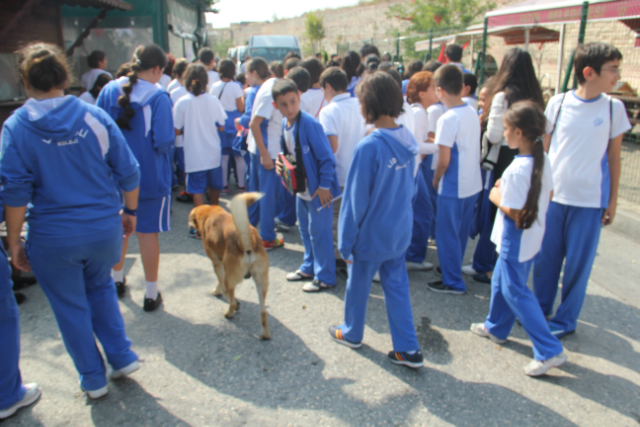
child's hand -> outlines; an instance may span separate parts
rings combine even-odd
[[[234,125],[237,131],[240,131],[244,128],[240,125],[239,120],[240,122],[240,118],[236,118],[235,120],[234,118]]]
[[[347,259],[345,260],[344,260],[347,264],[352,265],[353,265],[353,261]]]
[[[125,238],[130,237],[133,233],[135,231],[137,219],[136,217],[122,212],[122,224]]]
[[[262,166],[267,170],[273,170],[274,168],[274,162],[269,155],[260,155],[260,161]]]
[[[501,182],[501,178],[497,180],[494,185],[495,188],[500,188]]]
[[[217,127],[218,131],[220,132],[224,132],[225,128],[224,126],[219,126],[221,127]]]
[[[12,260],[12,263],[18,270],[26,272],[32,271],[31,270],[30,264],[26,257],[24,247],[24,243],[21,241],[19,245],[17,245],[10,247],[10,252]]]
[[[319,199],[321,203],[324,208],[329,208],[333,199],[333,198],[329,189],[324,189],[318,188],[314,194],[313,193],[312,199],[318,196]]]
[[[284,165],[279,157],[275,159],[275,165],[276,173],[277,175],[282,177],[282,173],[283,171]]]
[[[439,179],[438,179],[434,177],[434,180],[433,178],[432,184],[433,188],[437,190],[438,188],[439,183]]]
[[[610,202],[608,207],[604,212],[601,221],[604,226],[610,225],[613,221],[616,213],[616,202]]]

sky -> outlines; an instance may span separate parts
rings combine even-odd
[[[357,5],[358,0],[320,0],[316,1],[300,0],[222,0],[213,6],[220,11],[218,14],[207,13],[207,21],[212,22],[215,28],[225,28],[229,27],[230,23],[237,23],[243,21],[271,21],[275,12],[278,18],[287,18],[296,17],[310,11],[328,8],[334,8]]]

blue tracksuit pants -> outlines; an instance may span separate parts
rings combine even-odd
[[[435,171],[431,169],[432,155],[427,156],[423,162],[423,171],[427,188],[430,198],[433,214],[431,224],[431,230],[429,236],[434,239],[436,238],[437,209],[438,194],[437,189],[434,188],[432,184]]]
[[[534,260],[521,263],[507,260],[499,257],[492,275],[492,290],[490,310],[485,322],[485,327],[488,332],[501,339],[507,339],[517,316],[533,344],[534,358],[538,360],[547,360],[561,353],[563,348],[559,340],[551,332],[538,302],[532,292],[527,286],[527,279]]]
[[[278,215],[278,219],[283,223],[290,226],[294,226],[296,222],[297,215],[296,213],[297,199],[300,199],[294,195],[293,196],[279,183],[278,193],[279,192],[277,209]]]
[[[273,241],[276,237],[275,226],[276,206],[278,191],[278,186],[282,185],[279,178],[275,172],[275,168],[271,170],[264,169],[260,161],[260,156],[252,153],[251,158],[250,178],[248,183],[249,191],[258,191],[264,194],[258,203],[255,203],[248,207],[249,218],[252,225],[257,226],[259,221],[260,227],[259,229],[262,240],[267,241]]]
[[[438,256],[442,273],[443,284],[460,291],[466,291],[466,285],[462,277],[462,263],[469,236],[474,207],[478,196],[478,194],[462,199],[438,196],[438,200],[436,237]]]
[[[409,288],[409,284],[404,255],[393,259],[377,262],[353,260],[353,265],[348,266],[348,280],[345,295],[345,320],[341,326],[343,337],[352,342],[361,342],[363,338],[367,304],[374,274],[379,271],[383,291],[394,351],[402,352],[419,350],[412,312]]]
[[[91,391],[106,386],[107,382],[104,362],[95,340],[96,336],[104,348],[107,361],[116,370],[125,367],[137,360],[137,355],[130,349],[131,343],[126,335],[123,318],[119,308],[115,285],[111,275],[111,268],[120,260],[122,237],[67,247],[45,247],[27,242],[26,250],[33,272],[49,301],[58,324],[65,345],[79,373],[81,388]]]
[[[588,281],[596,253],[602,226],[601,221],[604,209],[576,207],[561,204],[551,201],[546,218],[546,229],[540,253],[535,257],[533,280],[535,294],[545,315],[552,314],[563,263],[565,261],[562,283],[561,303],[549,325],[565,331],[572,331],[576,329],[579,315],[585,298]]]
[[[495,244],[491,240],[491,235],[495,218],[491,214],[491,202],[489,199],[490,192],[493,187],[493,171],[488,171],[482,170],[484,186],[480,195],[477,204],[474,221],[476,221],[476,230],[479,234],[478,240],[474,254],[472,264],[473,269],[477,272],[485,273],[493,271],[497,257]]]
[[[415,180],[417,188],[417,192],[413,204],[413,225],[411,243],[407,251],[405,259],[410,262],[421,263],[426,259],[428,241],[433,215],[430,196],[426,186],[432,183],[426,183],[422,167],[423,162],[421,165]]]
[[[304,200],[299,197],[295,197],[297,206],[298,224],[304,247],[304,260],[300,268],[302,272],[308,275],[314,275],[314,277],[329,286],[336,286],[336,270],[332,229],[333,229],[333,207],[325,208],[317,211],[313,202]]]
[[[16,301],[13,292],[13,284],[11,278],[11,272],[5,251],[0,245],[0,368],[0,410],[7,409],[23,399],[26,390],[22,384],[21,374],[19,368],[20,343],[19,314]]]

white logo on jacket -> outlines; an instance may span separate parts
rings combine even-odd
[[[49,144],[53,141],[50,139],[48,140],[42,139],[43,142],[47,144]]]
[[[386,167],[391,168],[393,168],[395,164],[395,170],[399,170],[407,167],[408,163],[407,163],[403,165],[399,165],[397,160],[396,158],[392,158],[389,162],[388,166]]]

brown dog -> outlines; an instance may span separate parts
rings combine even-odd
[[[218,285],[211,293],[217,296],[223,294],[229,301],[228,311],[224,314],[226,318],[231,318],[239,307],[239,302],[234,298],[235,287],[246,278],[253,277],[258,293],[261,313],[262,331],[260,338],[265,340],[270,339],[265,301],[269,284],[269,259],[258,232],[249,222],[247,207],[261,198],[262,193],[253,192],[236,195],[231,202],[231,215],[219,206],[202,205],[193,209],[189,216],[189,226],[197,228],[206,253],[212,261],[215,272],[218,278]]]

